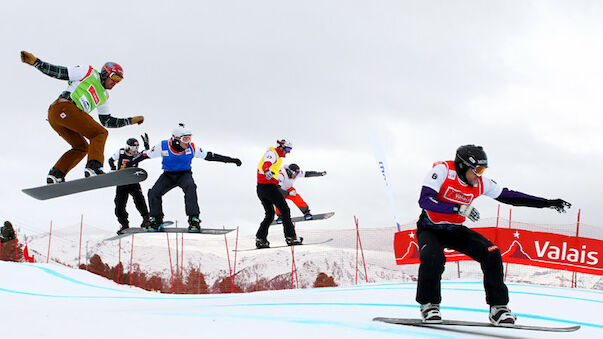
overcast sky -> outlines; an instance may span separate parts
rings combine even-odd
[[[575,205],[566,216],[550,210],[513,208],[513,219],[536,223],[574,224],[580,207],[584,223],[600,226],[603,216],[600,198],[603,186],[599,173],[603,164],[603,3],[593,1],[318,1],[11,1],[0,4],[0,62],[3,66],[2,103],[0,218],[14,220],[32,230],[47,230],[51,219],[58,226],[78,223],[83,212],[85,223],[116,231],[113,188],[45,201],[34,200],[19,190],[44,183],[48,170],[69,147],[46,123],[48,105],[67,87],[65,82],[48,77],[19,60],[19,50],[27,50],[46,62],[62,65],[91,65],[98,69],[108,60],[122,64],[126,79],[111,91],[110,104],[114,117],[145,116],[145,124],[110,130],[105,150],[107,159],[130,138],[148,132],[153,144],[169,137],[173,127],[183,121],[193,132],[193,141],[205,149],[243,160],[243,167],[194,159],[193,167],[205,227],[240,226],[243,232],[254,233],[264,213],[255,193],[257,165],[265,149],[283,137],[291,139],[295,147],[285,161],[298,163],[305,170],[327,170],[327,177],[298,179],[296,187],[314,213],[336,211],[331,221],[304,223],[303,228],[352,228],[354,215],[359,216],[361,228],[393,226],[392,213],[370,143],[371,132],[379,136],[391,168],[392,188],[402,224],[416,219],[420,211],[417,202],[422,180],[435,161],[452,159],[458,145],[472,143],[485,146],[490,166],[484,174],[511,189],[548,198],[563,198]],[[177,188],[164,197],[165,219],[185,221],[183,193]],[[161,173],[161,160],[151,159],[140,164],[151,176],[142,184],[145,194]],[[474,203],[483,217],[496,216],[497,202],[484,196]],[[84,161],[67,176],[67,180],[83,177]],[[137,226],[141,219],[130,200],[130,223]],[[295,216],[300,212],[291,204]]]

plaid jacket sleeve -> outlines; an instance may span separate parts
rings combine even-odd
[[[67,67],[55,65],[45,62],[37,58],[33,66],[39,70],[43,73],[51,77],[56,78],[62,80],[69,80]]]

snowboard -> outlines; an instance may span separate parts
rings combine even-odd
[[[328,213],[319,214],[313,215],[313,219],[306,220],[303,216],[290,218],[292,222],[299,222],[317,220],[322,220],[327,219],[331,217],[336,213],[334,212],[330,212]],[[281,223],[277,223],[275,219],[271,224],[272,225],[283,224]]]
[[[516,324],[509,326],[496,326],[490,323],[484,322],[453,320],[445,320],[441,323],[426,323],[422,322],[422,319],[410,318],[393,318],[377,317],[372,320],[393,324],[415,326],[435,328],[442,326],[463,326],[486,327],[503,328],[527,330],[557,332],[570,332],[578,330],[581,326],[578,325],[565,327],[552,327],[542,326],[520,325]]]
[[[252,248],[244,249],[232,250],[235,252],[253,251],[256,250],[265,250],[279,248],[291,247],[298,246],[302,246],[317,245],[327,243],[333,240],[333,238],[329,238],[329,239],[323,241],[313,242],[309,242],[307,243],[305,242],[300,245],[291,245],[293,246],[286,245],[270,246],[272,247],[257,249],[259,248]]]
[[[199,234],[222,235],[233,231],[237,229],[225,229],[219,228],[215,229],[211,228],[200,228],[198,232],[189,232],[187,227],[181,228],[169,227],[165,227],[158,231],[149,231],[144,228],[137,227],[135,228],[129,228],[125,230],[121,234],[105,239],[105,241],[110,241],[115,240],[135,234],[147,234],[170,233],[176,233]],[[163,225],[170,225],[174,223],[170,221],[166,221]]]
[[[147,177],[147,172],[141,168],[127,168],[122,170],[111,172],[101,175],[93,176],[55,184],[50,184],[21,190],[26,194],[38,200],[45,200],[77,193],[106,187],[132,184],[144,181]]]

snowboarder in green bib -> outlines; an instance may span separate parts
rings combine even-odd
[[[61,156],[61,157],[48,173],[47,180],[48,184],[64,182],[66,174],[72,169],[88,154],[88,159],[85,169],[85,177],[103,174],[104,148],[108,133],[106,128],[116,128],[134,124],[141,124],[144,120],[143,116],[136,116],[128,118],[116,118],[111,115],[107,102],[109,97],[108,91],[123,79],[123,70],[121,66],[113,62],[105,63],[100,73],[91,66],[85,67],[76,66],[68,67],[53,65],[43,61],[28,52],[21,51],[21,61],[33,66],[46,75],[62,80],[68,80],[68,86],[50,106],[48,113],[48,121],[52,127],[72,148]],[[100,124],[94,120],[90,114],[95,108],[99,116]]]

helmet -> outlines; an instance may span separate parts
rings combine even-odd
[[[279,139],[281,140],[277,140],[278,147],[287,148],[285,147],[291,148],[293,147],[291,142],[287,139]]]
[[[482,146],[478,146],[471,144],[461,146],[457,149],[455,159],[455,165],[457,173],[463,181],[467,182],[465,175],[468,168],[476,169],[478,167],[488,168],[488,163],[486,154]]]
[[[300,172],[300,167],[296,164],[293,163],[289,165],[285,169],[289,177],[289,178],[293,178],[294,173],[296,175],[298,175]]]
[[[112,62],[106,62],[103,66],[100,75],[103,83],[106,78],[110,77],[113,81],[117,83],[121,81],[123,79],[124,75],[123,69],[119,64]]]
[[[171,140],[176,142],[178,143],[182,142],[189,143],[191,139],[192,133],[189,129],[185,128],[184,124],[180,122],[179,126],[174,129],[173,128]]]
[[[134,138],[129,138],[126,142],[126,148],[125,146],[126,151],[132,152],[132,153],[137,151],[139,146],[139,142]]]

